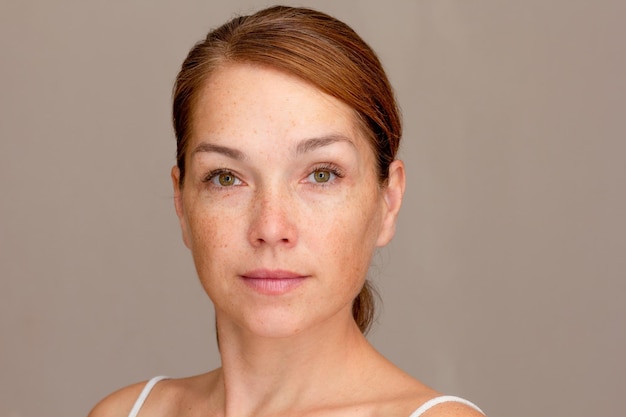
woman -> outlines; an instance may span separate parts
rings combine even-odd
[[[373,296],[365,278],[374,250],[392,239],[405,185],[404,165],[395,158],[401,134],[400,119],[390,85],[375,54],[348,26],[324,14],[303,8],[274,7],[232,21],[215,30],[191,50],[178,75],[174,91],[173,115],[177,141],[177,164],[172,170],[175,204],[185,244],[190,248],[201,283],[214,304],[222,366],[212,372],[184,379],[156,379],[122,389],[99,403],[90,416],[396,416],[483,416],[476,407],[462,399],[444,397],[401,371],[375,351],[364,336],[373,316]]]

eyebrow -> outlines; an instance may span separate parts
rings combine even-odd
[[[319,148],[330,145],[334,143],[341,142],[346,142],[353,146],[355,146],[352,140],[345,136],[340,134],[333,134],[325,136],[312,138],[304,140],[297,145],[296,152],[297,154],[301,154],[313,151]]]
[[[232,159],[241,160],[247,159],[244,153],[236,149],[225,146],[217,145],[205,142],[202,142],[196,146],[192,152],[192,156],[198,153],[202,152],[217,153],[222,154]]]

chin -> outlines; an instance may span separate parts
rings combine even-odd
[[[244,318],[244,325],[250,333],[258,337],[273,338],[287,338],[298,335],[308,328],[313,326],[314,322],[291,312],[282,311],[271,308],[254,312],[253,315]]]
[[[241,312],[240,317],[233,318],[234,325],[243,331],[243,333],[255,337],[273,339],[282,339],[297,336],[315,329],[326,324],[330,324],[334,320],[340,319],[337,312],[322,312],[318,310],[314,316],[311,311],[295,311],[289,308],[283,308],[276,306],[267,306],[265,307]]]

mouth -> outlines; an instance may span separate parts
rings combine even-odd
[[[245,273],[240,276],[245,284],[250,288],[261,294],[270,295],[279,295],[287,293],[293,290],[302,284],[309,276],[285,270],[277,270],[257,269]]]

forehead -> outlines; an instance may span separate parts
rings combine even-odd
[[[267,140],[288,138],[299,139],[306,137],[326,136],[330,134],[340,134],[362,140],[357,117],[353,109],[341,101],[323,92],[306,81],[281,71],[268,67],[245,63],[230,63],[221,66],[208,78],[200,93],[194,109],[193,120],[192,141],[203,140],[209,137],[213,140],[240,140],[254,136],[257,140],[263,138]]]

